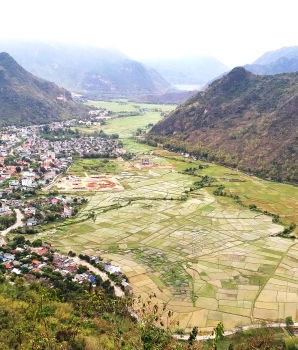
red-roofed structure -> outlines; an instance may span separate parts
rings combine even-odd
[[[48,249],[44,248],[42,249],[40,249],[35,252],[39,255],[41,255],[46,254],[48,251]]]
[[[34,265],[38,265],[42,263],[41,262],[37,260],[32,260],[32,264]]]

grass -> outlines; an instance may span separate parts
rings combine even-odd
[[[87,159],[79,158],[74,161],[72,165],[67,172],[67,174],[81,176],[85,176],[85,172],[86,173],[90,175],[95,174],[113,174],[117,173],[119,167],[118,163],[112,160],[104,159],[101,158],[97,159]]]
[[[122,100],[127,104],[120,104],[116,101],[106,102],[108,101],[90,101],[85,104],[92,106],[105,108],[111,110],[116,114],[112,115],[115,117],[121,112],[135,112],[139,110],[133,106],[139,105],[142,109],[149,109],[144,114],[137,116],[127,116],[119,118],[111,119],[107,120],[106,125],[94,126],[86,128],[87,127],[76,127],[80,132],[85,133],[89,133],[102,130],[108,134],[113,134],[117,133],[121,138],[127,138],[131,137],[135,134],[137,129],[139,128],[146,132],[150,129],[149,124],[155,124],[159,121],[163,119],[161,112],[169,112],[175,108],[175,106],[169,105],[142,104],[130,103],[126,100]]]
[[[104,108],[113,111],[114,113],[118,113],[123,111],[126,112],[134,112],[138,111],[139,108],[134,107],[139,106],[140,108],[152,110],[157,109],[165,112],[170,111],[176,107],[173,105],[151,104],[141,104],[127,101],[129,100],[121,100],[107,101],[88,101],[85,105]]]
[[[212,177],[216,179],[218,184],[224,184],[226,192],[231,194],[240,196],[241,199],[245,205],[254,204],[261,209],[279,215],[285,223],[289,225],[293,222],[298,223],[298,187],[293,186],[286,184],[276,183],[262,180],[254,177],[250,177],[231,169],[214,164],[208,164],[209,166],[199,171],[200,175]],[[174,163],[178,171],[182,171],[189,167],[194,167],[202,164],[207,165],[200,161],[196,161],[180,157],[166,156],[173,165]],[[223,181],[222,178],[228,179],[231,178],[238,178],[244,181],[242,182],[233,182]],[[212,195],[214,188],[207,188],[208,193]]]

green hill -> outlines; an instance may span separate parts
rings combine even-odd
[[[254,75],[241,67],[237,67],[220,79],[215,81],[205,90],[193,96],[171,113],[162,121],[153,127],[150,133],[151,138],[163,143],[167,147],[177,150],[183,150],[205,159],[234,167],[238,167],[244,171],[251,172],[263,177],[285,181],[298,182],[298,162],[297,158],[298,144],[298,73],[291,73],[275,75],[261,76]]]
[[[72,100],[70,92],[48,81],[36,77],[20,66],[9,54],[2,52],[0,55],[0,126],[7,125],[24,125],[41,124],[87,115],[85,108]]]

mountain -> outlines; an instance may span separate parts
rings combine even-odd
[[[224,64],[214,57],[210,56],[202,56],[189,56],[177,58],[167,59],[158,59],[146,60],[145,62],[149,65],[156,69],[168,82],[174,85],[199,85],[203,87],[206,83],[216,77],[225,72],[229,70]]]
[[[291,47],[284,47],[280,49],[272,51],[267,52],[251,64],[248,65],[243,66],[248,70],[255,74],[274,74],[283,73],[294,72],[298,71],[298,46]]]
[[[48,81],[36,77],[20,66],[8,53],[2,52],[0,55],[0,126],[7,125],[23,125],[42,124],[77,117],[87,115],[85,108],[72,100],[70,92]]]
[[[298,73],[289,73],[274,75],[255,75],[249,72],[242,67],[236,67],[223,77],[215,81],[205,90],[194,95],[168,115],[165,119],[154,126],[150,132],[150,139],[163,143],[165,147],[189,152],[199,157],[254,173],[262,177],[285,181],[298,182],[298,85]]]
[[[161,94],[152,94],[137,96],[131,99],[132,102],[144,103],[155,104],[180,104],[196,93],[198,91],[171,91],[173,92],[168,92]]]
[[[275,50],[269,51],[264,54],[252,63],[255,64],[266,65],[276,61],[282,57],[286,57],[290,59],[298,57],[298,46],[288,46]]]
[[[53,82],[70,90],[83,93],[97,94],[131,95],[149,93],[162,93],[171,89],[171,85],[157,72],[154,69],[146,67],[142,64],[129,58],[116,49],[85,46],[41,43],[42,42],[24,42],[14,41],[6,42],[2,41],[0,44],[0,50],[5,51],[12,55],[23,67],[33,74]]]

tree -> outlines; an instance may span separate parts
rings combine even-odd
[[[33,247],[38,247],[42,246],[42,240],[41,239],[37,239],[33,241],[32,244]]]
[[[285,318],[286,328],[286,329],[289,334],[289,335],[293,336],[294,334],[294,329],[293,327],[294,323],[292,319],[292,316],[289,316]]]
[[[25,244],[26,239],[25,238],[24,236],[20,235],[16,236],[13,238],[13,241],[15,241],[17,245]]]
[[[214,330],[212,334],[213,338],[213,349],[215,350],[219,349],[217,348],[218,340],[219,340],[223,338],[224,334],[224,327],[222,323],[220,321]]]
[[[196,339],[196,337],[198,333],[198,327],[194,327],[191,332],[188,339],[188,349],[192,349],[191,348],[193,345]]]
[[[22,170],[20,166],[17,166],[15,169],[18,174],[21,173],[21,169]]]

